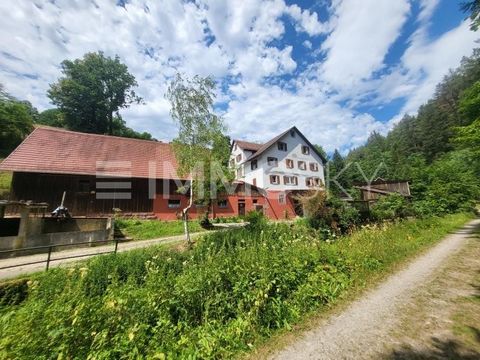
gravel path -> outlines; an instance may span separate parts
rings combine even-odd
[[[358,300],[352,303],[345,311],[326,320],[317,328],[307,332],[293,344],[274,355],[273,359],[366,359],[377,358],[376,354],[380,354],[387,344],[392,342],[392,329],[399,325],[401,308],[413,300],[417,290],[425,286],[442,267],[451,255],[461,249],[475,228],[480,225],[480,218],[469,223],[462,229],[448,236],[437,245],[416,259],[404,269],[393,275],[376,288]]]

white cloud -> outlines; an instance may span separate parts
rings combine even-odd
[[[62,60],[79,58],[86,52],[100,50],[111,56],[118,54],[136,77],[139,84],[138,92],[147,104],[132,107],[121,112],[129,125],[140,131],[148,131],[161,140],[169,140],[177,133],[169,114],[169,104],[163,97],[169,80],[178,70],[188,74],[213,75],[224,85],[218,92],[218,100],[228,106],[224,115],[232,136],[262,141],[295,124],[315,143],[322,144],[329,152],[336,148],[348,149],[362,144],[373,130],[385,132],[391,124],[378,122],[370,114],[354,111],[356,105],[369,103],[378,106],[400,97],[408,99],[404,111],[413,111],[433,93],[435,85],[450,67],[456,67],[462,55],[467,55],[474,46],[473,41],[476,37],[464,23],[434,40],[429,39],[427,29],[439,0],[422,0],[416,24],[418,28],[409,40],[408,48],[395,65],[384,65],[385,57],[398,37],[411,10],[408,0],[335,0],[328,9],[314,7],[330,16],[328,22],[321,22],[317,12],[294,5],[288,5],[282,0],[260,0],[230,1],[210,0],[190,2],[132,0],[123,7],[116,6],[114,1],[80,1],[58,0],[54,2],[20,0],[14,3],[0,2],[0,12],[7,13],[0,24],[0,81],[13,95],[30,101],[41,109],[49,107],[46,90],[61,74],[59,65]],[[294,57],[298,48],[311,53],[308,60]],[[296,30],[296,35],[286,34],[287,23]],[[314,50],[313,43],[324,42]]]
[[[383,60],[389,48],[397,38],[410,10],[410,3],[406,0],[389,1],[367,0],[360,1],[352,0],[344,0],[339,3],[335,10],[332,21],[334,25],[332,32],[322,45],[322,50],[327,53],[327,58],[320,68],[322,78],[330,84],[334,89],[345,89],[356,85],[362,80],[367,79],[377,70],[383,66]]]

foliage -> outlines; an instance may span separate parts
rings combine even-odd
[[[374,219],[382,221],[385,220],[392,220],[402,218],[413,215],[413,210],[412,212],[411,206],[408,201],[405,197],[399,194],[390,194],[390,195],[381,197],[375,204],[373,204],[371,212]]]
[[[0,156],[5,156],[15,149],[33,129],[32,107],[23,102],[16,100],[4,94],[0,98]]]
[[[43,111],[40,113],[36,122],[39,124],[55,127],[64,128],[66,127],[65,121],[65,117],[63,113],[60,109],[55,108],[51,108]]]
[[[224,180],[224,174],[229,172],[227,166],[229,150],[228,138],[224,135],[225,127],[222,119],[214,113],[213,108],[215,83],[213,79],[209,77],[203,78],[197,75],[191,79],[183,77],[181,74],[177,74],[169,86],[166,96],[171,104],[171,117],[177,122],[179,130],[177,138],[173,142],[175,155],[178,165],[179,175],[190,176],[190,203],[183,211],[183,219],[187,222],[189,210],[194,202],[210,205],[211,199],[216,199],[216,191],[223,189],[216,187]],[[188,233],[188,227],[185,223],[185,230],[187,241],[190,241]]]
[[[183,233],[183,225],[181,221],[172,221],[150,220],[128,219],[115,219],[115,226],[122,231],[122,233],[136,240],[141,240],[159,238],[168,236],[179,235]],[[197,221],[191,221],[190,224],[191,231],[197,232],[202,230],[202,229]]]
[[[297,197],[303,207],[305,216],[310,226],[315,229],[323,229],[325,235],[329,236],[332,230],[335,233],[343,233],[347,232],[360,223],[360,216],[359,211],[348,204],[333,196],[324,191],[312,191]]]
[[[350,236],[328,243],[312,235],[311,231],[294,225],[271,224],[255,231],[248,229],[209,233],[194,249],[181,253],[154,247],[92,259],[72,269],[57,268],[34,276],[28,283],[28,298],[19,305],[2,307],[0,311],[0,358],[80,358],[229,358],[252,347],[279,329],[288,329],[310,312],[333,304],[341,297],[351,296],[354,289],[363,286],[372,275],[388,273],[394,265],[440,238],[467,220],[467,216],[458,214],[453,216],[402,222],[394,225],[368,226]]]
[[[250,211],[245,215],[244,220],[249,223],[248,228],[252,229],[254,230],[264,228],[267,223],[267,219],[264,214],[264,213],[260,211],[259,211],[254,210]]]
[[[10,192],[11,183],[12,179],[12,173],[8,172],[0,172],[0,199],[6,199],[8,196]],[[0,159],[0,163],[2,160],[4,159]]]
[[[480,1],[478,0],[471,0],[461,3],[461,9],[465,12],[469,14],[469,17],[471,21],[471,23],[470,27],[472,31],[477,31],[480,24]]]
[[[214,223],[239,223],[244,221],[244,219],[238,216],[231,216],[229,217],[218,217],[214,219],[213,220]]]
[[[350,193],[355,182],[368,182],[377,178],[406,180],[410,181],[413,200],[412,206],[418,214],[441,214],[471,207],[472,202],[478,200],[480,184],[479,141],[479,124],[477,120],[480,116],[480,49],[475,49],[470,57],[462,59],[460,66],[449,73],[438,86],[432,99],[420,107],[416,116],[407,115],[385,136],[373,133],[365,145],[351,151],[345,159],[347,170],[341,177]]]
[[[133,103],[139,103],[143,100],[133,90],[137,83],[134,76],[128,72],[127,66],[120,62],[118,55],[114,58],[104,56],[102,52],[85,54],[83,58],[72,61],[68,60],[63,61],[61,65],[63,76],[55,83],[50,85],[48,94],[53,104],[57,105],[63,114],[68,129],[103,134],[113,134],[114,122],[114,114]]]

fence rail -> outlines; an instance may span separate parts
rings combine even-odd
[[[1,255],[5,254],[32,251],[45,249],[46,259],[11,265],[5,266],[0,267],[0,270],[43,263],[46,263],[46,270],[48,270],[51,262],[69,259],[94,256],[104,254],[117,253],[118,247],[119,239],[115,239],[111,240],[103,240],[82,242],[71,244],[63,244],[51,245],[39,246],[0,251],[0,258],[4,258]],[[106,244],[108,243],[114,243],[114,249],[110,251],[105,251],[87,254],[82,254],[66,256],[58,258],[56,257],[52,259],[51,254],[52,256],[53,249],[57,248],[77,246],[80,245]]]

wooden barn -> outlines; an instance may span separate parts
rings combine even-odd
[[[369,183],[360,183],[355,186],[355,188],[359,189],[361,193],[361,201],[375,201],[384,196],[392,194],[399,194],[405,197],[411,197],[410,189],[408,180],[391,180],[377,179]]]

